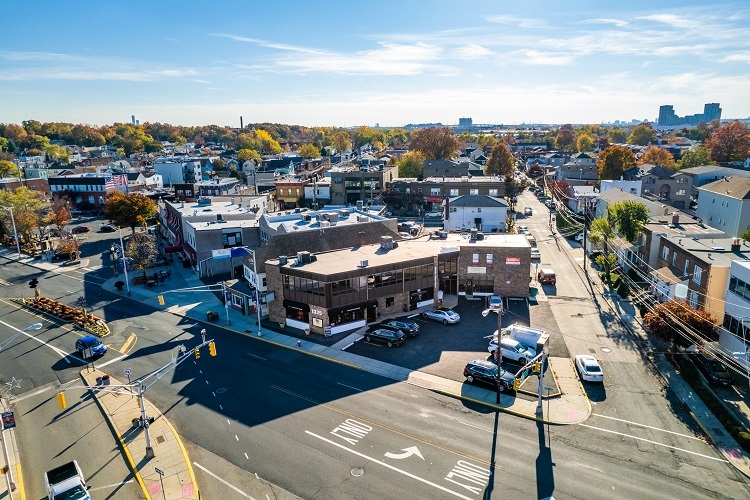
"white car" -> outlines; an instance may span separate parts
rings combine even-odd
[[[454,324],[459,322],[460,318],[459,314],[447,308],[437,308],[428,310],[422,313],[422,316],[426,319],[434,319],[432,320],[440,321],[444,324]]]
[[[584,238],[584,236],[583,232],[579,232],[579,233],[575,235],[574,240],[577,242],[582,242]]]
[[[534,247],[532,248],[531,249],[531,259],[541,259],[541,253],[539,249],[535,247]]]
[[[521,234],[528,230],[528,227],[524,225],[518,225],[517,228],[518,233]]]
[[[536,351],[533,349],[524,345],[517,341],[508,337],[501,337],[500,346],[501,357],[524,364],[536,356]],[[492,353],[497,350],[497,343],[496,339],[492,339],[488,346],[488,352]]]
[[[436,211],[432,211],[430,212],[426,212],[424,215],[425,218],[442,218],[443,216],[442,212]]]
[[[526,216],[530,216],[533,215],[533,209],[530,207],[525,207],[524,211],[524,215]]]
[[[590,355],[577,355],[575,358],[575,366],[582,380],[589,382],[603,382],[603,372],[597,359]]]
[[[533,236],[530,230],[526,229],[522,231],[525,236]]]

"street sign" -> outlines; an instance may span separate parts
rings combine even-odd
[[[7,429],[15,427],[16,425],[13,411],[9,411],[7,412],[3,412],[2,415],[2,421],[3,429]]]
[[[161,476],[165,475],[164,474],[164,472],[160,469],[155,467],[155,469],[156,473],[160,475]]]
[[[124,375],[126,376],[130,376],[132,372],[130,368],[128,368],[124,370]]]

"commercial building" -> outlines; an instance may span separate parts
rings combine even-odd
[[[448,295],[467,297],[497,295],[515,298],[528,298],[531,259],[529,244],[523,235],[494,234],[486,235],[478,234],[472,240],[467,234],[448,233],[447,239],[439,239],[395,241],[385,236],[379,244],[362,245],[335,251],[318,253],[301,252],[294,256],[281,257],[265,261],[267,290],[275,299],[268,304],[269,317],[271,321],[314,333],[328,335],[359,328],[376,321],[383,314],[391,314],[439,304]]]
[[[662,105],[659,109],[658,125],[661,127],[673,127],[687,125],[697,125],[702,122],[709,123],[714,120],[720,120],[722,111],[719,103],[708,103],[704,105],[704,112],[699,114],[689,115],[682,117],[676,115],[672,105]]]

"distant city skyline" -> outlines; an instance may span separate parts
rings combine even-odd
[[[692,0],[652,2],[634,0],[622,6],[592,1],[502,3],[488,0],[469,0],[458,5],[444,0],[396,2],[385,0],[375,8],[363,2],[286,2],[283,9],[268,3],[228,0],[214,6],[189,0],[179,1],[108,3],[6,0],[3,4],[5,19],[14,19],[0,33],[0,90],[3,96],[0,123],[18,123],[28,119],[104,125],[132,121],[195,125],[239,126],[240,115],[246,123],[268,122],[312,126],[401,126],[411,123],[457,124],[460,117],[470,117],[475,124],[570,123],[605,123],[656,120],[662,105],[672,105],[679,116],[702,113],[705,103],[721,103],[722,118],[750,118],[750,4],[741,1],[711,2]]]

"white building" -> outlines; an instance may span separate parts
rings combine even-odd
[[[467,231],[474,228],[484,232],[505,232],[508,205],[502,198],[480,195],[465,195],[449,199],[449,213],[444,222],[446,228],[452,231]]]
[[[619,189],[624,192],[632,194],[640,198],[641,194],[642,183],[640,180],[636,181],[612,180],[602,180],[600,184],[600,195],[611,189]]]
[[[725,307],[722,325],[719,329],[719,343],[728,356],[736,359],[741,363],[745,362],[744,369],[750,368],[750,361],[748,357],[748,338],[750,338],[750,260],[736,260],[731,263],[730,270],[729,285],[725,295]]]
[[[705,185],[698,188],[698,196],[696,214],[706,224],[723,232],[732,237],[738,236],[750,227],[750,179],[742,177],[731,176]]]
[[[599,191],[592,186],[571,186],[571,195],[567,202],[569,208],[576,213],[582,213],[585,211],[593,211],[597,203],[600,196]]]

